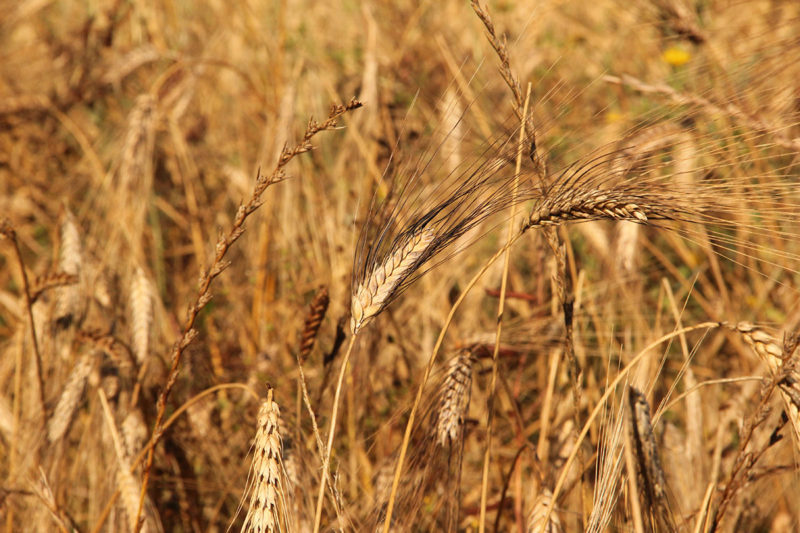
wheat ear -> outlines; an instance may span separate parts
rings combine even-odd
[[[352,311],[351,322],[351,330],[354,335],[365,325],[385,308],[393,294],[404,280],[416,270],[425,251],[436,237],[430,228],[423,228],[406,238],[408,239],[384,260],[377,264],[365,281],[358,286],[353,296],[351,306]]]
[[[62,273],[75,276],[80,279],[82,267],[82,248],[80,234],[74,217],[69,210],[65,210],[60,232],[60,239],[59,268]],[[80,306],[80,287],[75,285],[58,288],[55,312],[55,321],[62,326],[67,326],[72,323],[77,316]]]
[[[258,426],[254,446],[254,451],[249,484],[250,496],[249,508],[241,531],[249,533],[275,532],[282,531],[280,513],[282,509],[283,492],[281,456],[282,450],[282,443],[279,431],[280,411],[277,403],[273,401],[273,392],[270,388],[266,399],[261,404],[258,415]]]
[[[143,269],[137,267],[131,280],[130,295],[130,303],[132,338],[132,349],[139,365],[143,365],[149,355],[150,347],[150,340],[153,321],[153,293],[151,285]]]
[[[739,322],[734,329],[739,332],[752,349],[768,366],[771,372],[775,374],[785,371],[787,375],[779,383],[779,388],[786,412],[793,429],[796,439],[796,445],[800,448],[800,372],[796,366],[792,364],[791,353],[787,354],[778,341],[766,332],[747,322]]]
[[[91,350],[80,356],[71,371],[48,424],[47,432],[49,442],[54,443],[65,435],[78,405],[82,399],[86,383],[93,366],[96,352]]]
[[[301,335],[298,357],[301,364],[305,363],[306,359],[312,350],[317,334],[325,315],[330,301],[327,287],[321,286],[317,291],[312,301],[307,315],[305,321],[303,331]]]
[[[472,380],[472,369],[473,359],[470,353],[465,350],[451,360],[442,388],[442,393],[436,430],[436,438],[439,445],[444,447],[457,441],[461,437],[465,415],[469,405]]]

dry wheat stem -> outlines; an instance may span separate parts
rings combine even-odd
[[[494,415],[494,407],[498,369],[498,358],[506,294],[508,282],[508,275],[510,260],[510,249],[506,245],[504,255],[500,294],[498,303],[497,322],[492,359],[492,371],[487,409],[488,413],[486,439],[483,462],[480,506],[479,533],[484,533],[485,529],[489,470],[491,459],[491,451]],[[531,86],[529,82],[522,114],[515,172],[515,178],[513,192],[513,197],[516,198],[522,159],[523,143],[525,136],[525,120],[527,116],[531,90]],[[512,243],[514,235],[514,221],[516,213],[516,204],[512,204],[511,214],[509,220],[507,239],[507,243]]]
[[[312,150],[311,140],[318,132],[335,128],[337,119],[350,110],[356,109],[363,104],[353,99],[345,106],[332,106],[328,117],[322,124],[310,119],[301,142],[292,147],[284,147],[277,163],[271,174],[263,175],[259,172],[252,194],[248,202],[239,206],[233,224],[227,234],[221,234],[215,246],[215,254],[211,264],[202,274],[198,290],[194,302],[189,306],[188,315],[179,338],[174,344],[171,353],[171,365],[166,382],[159,396],[157,404],[157,412],[145,466],[137,520],[141,513],[154,457],[154,450],[163,433],[162,423],[169,395],[177,380],[183,353],[198,334],[194,326],[198,315],[211,299],[210,287],[212,283],[230,264],[225,259],[228,250],[245,232],[245,220],[263,204],[262,195],[267,188],[286,179],[284,168],[295,156]]]
[[[38,343],[35,326],[31,296],[27,272],[25,268],[15,231],[9,220],[5,219],[0,223],[0,234],[6,238],[11,242],[15,257],[21,276],[23,293],[33,349],[34,355],[34,360],[37,379],[42,427],[45,427],[47,418],[46,407],[44,392],[43,365]],[[15,402],[19,400],[15,395]]]
[[[568,472],[577,456],[577,451],[595,419],[618,386],[631,370],[653,349],[664,342],[689,332],[704,329],[712,329],[722,326],[720,322],[704,322],[696,325],[684,327],[662,336],[651,343],[641,351],[622,369],[611,383],[606,387],[606,391],[597,403],[587,419],[573,446],[573,450],[563,465],[553,493],[553,501],[556,502],[566,479]],[[551,508],[546,515],[546,520],[550,518]]]
[[[318,533],[320,528],[324,496],[328,478],[331,453],[335,434],[341,391],[349,360],[356,338],[356,334],[353,334],[342,361],[334,396],[332,413],[331,414],[331,425],[329,430],[327,443],[323,458],[321,477],[315,513],[314,533]]]

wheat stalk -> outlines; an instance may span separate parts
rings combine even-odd
[[[628,388],[628,401],[631,441],[636,460],[636,464],[644,495],[652,525],[656,530],[675,531],[676,527],[671,515],[667,498],[667,487],[650,416],[650,407],[643,393],[633,387]],[[628,475],[636,475],[634,471]],[[632,497],[639,498],[638,494]]]

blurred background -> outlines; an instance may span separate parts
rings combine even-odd
[[[434,162],[419,178],[422,186],[494,154],[486,149],[516,129],[515,105],[483,23],[467,2],[141,1],[4,0],[0,9],[0,212],[13,228],[34,297],[29,307],[11,240],[0,242],[0,511],[6,531],[128,531],[143,477],[141,467],[126,475],[150,437],[173,343],[179,338],[203,268],[210,266],[217,236],[231,227],[238,206],[249,199],[258,174],[271,173],[284,146],[299,143],[310,117],[323,121],[332,105],[358,98],[364,105],[312,139],[314,149],[289,161],[286,180],[269,188],[226,258],[232,262],[211,287],[213,298],[197,319],[198,337],[187,350],[165,414],[176,415],[156,451],[143,516],[146,531],[222,531],[240,527],[258,404],[269,382],[282,411],[285,473],[284,529],[310,532],[321,462],[308,414],[301,404],[297,358],[307,317],[316,310],[321,324],[303,370],[323,439],[327,433],[341,336],[347,336],[353,252],[372,197],[421,163]],[[578,414],[563,348],[563,321],[553,278],[556,264],[544,238],[532,233],[512,249],[489,487],[489,528],[525,532],[540,496],[553,489],[579,429],[619,369],[653,341],[676,328],[706,321],[753,322],[759,334],[728,328],[698,331],[656,348],[635,374],[653,412],[700,382],[710,382],[668,408],[654,426],[675,530],[797,531],[798,445],[780,393],[765,394],[772,374],[753,346],[781,354],[783,337],[800,323],[797,229],[786,218],[760,232],[748,224],[712,239],[623,224],[593,223],[562,230],[575,302],[575,351],[582,368]],[[731,178],[764,210],[797,203],[800,99],[800,5],[796,2],[751,0],[497,1],[487,5],[498,36],[506,36],[510,68],[523,88],[530,83],[537,152],[553,174],[627,138],[639,144],[677,134],[690,152],[659,152],[649,164],[693,164],[697,177]],[[506,214],[480,228],[474,245],[422,278],[360,335],[348,374],[333,462],[338,503],[326,502],[324,524],[337,530],[371,531],[380,523],[392,467],[421,374],[450,306],[470,278],[504,242]],[[477,530],[489,376],[502,265],[498,262],[469,294],[447,336],[424,415],[416,427],[393,531]],[[621,426],[621,388],[580,446],[583,476],[575,465],[554,509],[564,530],[634,531],[626,474],[598,464]],[[444,450],[426,438],[450,357],[465,347],[473,356],[470,405],[459,442]],[[758,192],[763,179],[786,183],[786,198]],[[720,211],[747,218],[753,206],[721,200]],[[330,297],[326,311],[311,305],[322,286]],[[30,323],[35,326],[39,362],[34,355]]]

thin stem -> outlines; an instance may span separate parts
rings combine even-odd
[[[355,333],[351,338],[347,350],[343,359],[335,392],[333,407],[331,418],[331,426],[329,431],[327,445],[323,459],[322,474],[318,496],[315,517],[314,533],[318,533],[320,528],[322,511],[323,504],[328,475],[331,453],[335,434],[339,403],[342,386],[348,363],[357,335]]]
[[[43,365],[35,329],[35,324],[32,309],[32,302],[27,274],[22,257],[15,230],[11,226],[10,222],[4,220],[0,232],[11,241],[15,256],[21,275],[27,317],[31,334],[31,339],[35,358],[36,372],[38,383],[41,414],[43,428],[46,424],[47,417],[44,390],[44,383],[42,371]]]
[[[496,331],[492,362],[492,374],[490,384],[488,403],[488,414],[486,442],[483,461],[480,508],[479,533],[485,533],[486,512],[488,493],[488,484],[489,468],[491,460],[491,451],[494,415],[494,408],[498,368],[498,358],[504,311],[504,305],[507,288],[510,257],[509,249],[506,245],[504,255],[504,261],[498,306]],[[531,87],[530,82],[527,87],[527,93],[522,114],[513,188],[513,197],[516,199],[520,173],[525,132],[525,117],[527,116]],[[514,223],[516,212],[516,203],[513,203],[509,220],[507,242],[510,243],[514,237]]]
[[[286,179],[285,167],[293,158],[312,149],[311,139],[319,132],[336,128],[336,120],[347,112],[362,106],[359,101],[352,99],[348,104],[332,106],[328,117],[322,124],[310,119],[301,141],[293,147],[284,147],[271,174],[265,175],[259,174],[250,198],[248,202],[239,206],[232,225],[228,232],[220,235],[216,243],[214,257],[210,266],[202,274],[198,291],[188,311],[188,315],[179,338],[173,345],[171,353],[171,366],[164,386],[157,401],[157,411],[147,458],[143,472],[143,479],[136,519],[138,524],[143,508],[151,469],[153,464],[155,447],[163,435],[162,425],[166,410],[168,398],[177,381],[181,366],[182,357],[186,349],[199,334],[195,327],[196,319],[212,298],[211,287],[212,283],[231,263],[225,259],[229,250],[244,232],[246,219],[263,204],[262,196],[266,189]]]
[[[598,415],[607,401],[615,391],[617,387],[632,369],[637,364],[653,349],[662,343],[683,334],[700,329],[708,329],[720,327],[721,323],[717,322],[705,322],[692,326],[678,329],[657,339],[641,351],[623,368],[612,382],[606,387],[606,391],[597,403],[589,416],[573,446],[573,450],[563,466],[552,495],[553,505],[550,505],[542,523],[548,523],[566,479],[568,472],[577,456],[578,451],[594,420]]]
[[[467,295],[479,280],[497,259],[521,237],[530,226],[525,225],[504,247],[496,252],[484,265],[481,269],[469,282],[452,306],[437,340],[430,357],[417,393],[406,427],[397,465],[395,469],[390,496],[388,501],[383,529],[383,533],[389,533],[394,504],[405,459],[410,439],[412,427],[422,399],[424,389],[432,371],[435,361],[453,317]]]

